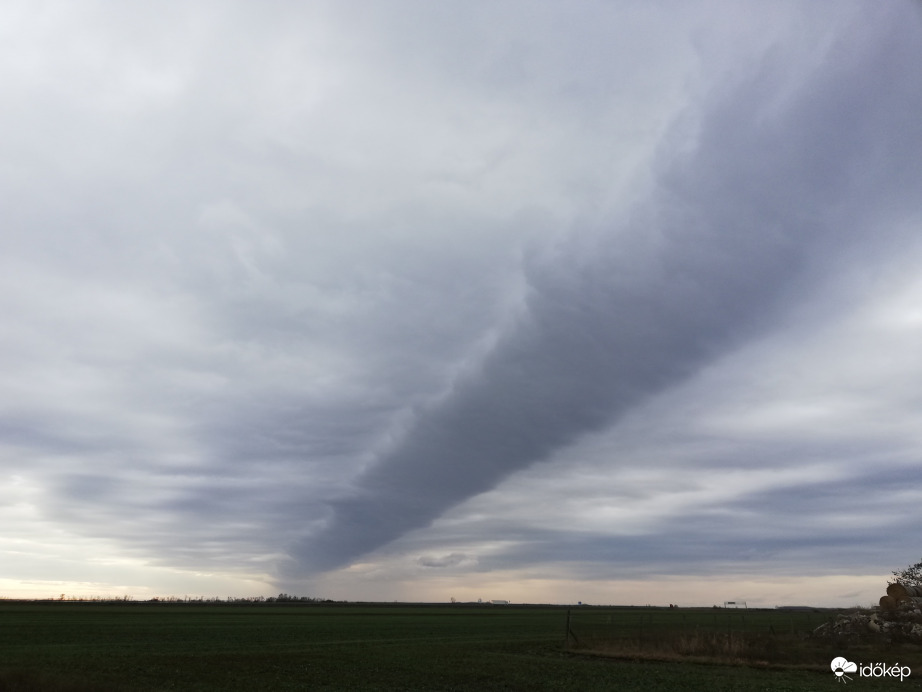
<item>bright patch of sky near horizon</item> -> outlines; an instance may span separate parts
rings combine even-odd
[[[918,512],[921,485],[922,267],[922,120],[922,9],[912,2],[778,3],[404,2],[162,3],[157,6],[12,1],[0,13],[0,376],[0,596],[300,594],[356,600],[506,598],[515,601],[656,602],[642,593],[683,586],[697,604],[736,600],[846,605],[877,600],[890,571],[920,559],[904,532]]]

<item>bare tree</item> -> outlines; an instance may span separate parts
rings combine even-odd
[[[922,586],[922,560],[901,570],[894,570],[892,573],[895,578],[891,581],[907,586]]]

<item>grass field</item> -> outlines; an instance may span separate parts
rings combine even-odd
[[[554,607],[492,606],[217,604],[213,605],[142,603],[0,602],[0,690],[347,690],[826,690],[835,689],[836,681],[828,667],[829,652],[800,669],[694,663],[687,660],[655,661],[655,648],[606,651],[623,657],[588,655],[592,647],[577,646],[572,638],[565,650],[567,609]],[[571,629],[596,642],[663,642],[671,632],[723,631],[728,623],[710,611],[645,609],[582,609],[571,611]],[[802,633],[824,616],[807,616],[749,611],[745,625],[756,635],[763,625]],[[918,688],[917,681],[861,680],[861,688]],[[894,664],[896,655],[914,652],[889,652],[882,660]],[[922,679],[922,660],[916,669]]]

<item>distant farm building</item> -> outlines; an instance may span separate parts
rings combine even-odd
[[[491,604],[496,605],[509,605],[509,600],[494,599],[488,602]]]

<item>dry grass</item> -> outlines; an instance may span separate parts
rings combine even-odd
[[[692,662],[767,666],[793,662],[790,657],[793,642],[792,638],[740,633],[726,633],[703,630],[687,632],[660,633],[653,637],[587,641],[574,651],[643,660],[680,660]]]
[[[896,659],[910,663],[915,667],[922,663],[919,647],[890,647],[868,642],[821,641],[798,634],[779,634],[736,632],[730,633],[703,629],[696,631],[661,632],[652,636],[614,639],[586,639],[577,646],[571,646],[571,652],[631,660],[697,663],[775,669],[826,671],[830,659],[837,655],[848,655],[853,660],[871,661]]]

